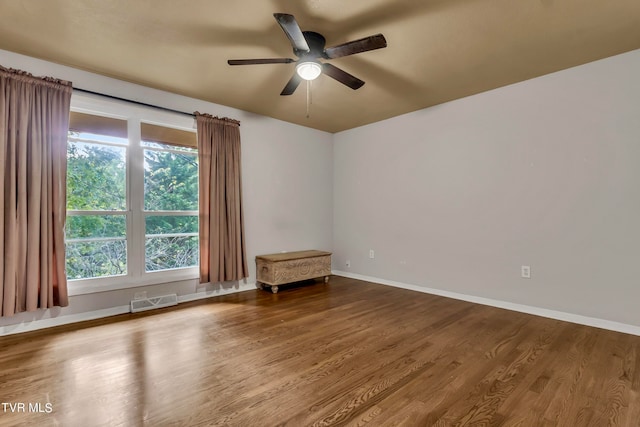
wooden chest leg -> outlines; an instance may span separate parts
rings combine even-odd
[[[324,283],[328,283],[329,281],[329,276],[325,276],[324,279]]]
[[[278,286],[271,286],[271,290],[273,294],[276,294],[278,291]]]

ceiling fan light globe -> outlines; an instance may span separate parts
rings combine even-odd
[[[302,79],[307,80],[313,80],[317,78],[322,72],[322,68],[320,63],[309,61],[299,63],[296,67],[296,72]]]

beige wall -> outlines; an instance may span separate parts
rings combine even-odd
[[[640,257],[640,62],[640,50],[334,135],[334,269],[388,280],[625,323],[640,326],[640,278],[638,271]],[[520,279],[520,265],[531,265],[532,279]],[[375,249],[375,259],[369,259],[369,249]]]

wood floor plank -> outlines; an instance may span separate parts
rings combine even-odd
[[[334,277],[329,284],[309,282],[287,287],[277,294],[258,290],[224,296],[140,314],[131,314],[0,338],[0,401],[13,404],[51,404],[51,412],[0,410],[0,426],[278,426],[552,426],[640,426],[640,337],[344,278]]]

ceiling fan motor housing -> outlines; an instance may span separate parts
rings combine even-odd
[[[294,54],[302,59],[313,59],[318,58],[322,56],[325,48],[326,40],[322,35],[316,32],[308,31],[302,31],[304,37],[309,47],[309,52],[305,51],[294,48]]]

